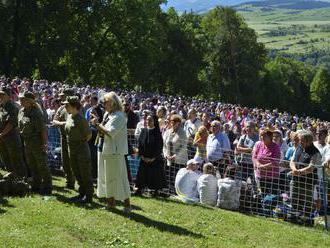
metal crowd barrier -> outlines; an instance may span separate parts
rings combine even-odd
[[[264,216],[304,224],[319,223],[328,229],[328,221],[327,217],[328,205],[328,182],[327,173],[324,168],[320,167],[317,169],[318,173],[313,173],[298,176],[292,175],[288,161],[281,160],[277,161],[280,168],[280,172],[271,178],[257,176],[250,159],[248,162],[240,161],[233,151],[221,151],[225,153],[225,159],[213,163],[216,170],[216,180],[218,181],[217,196],[217,206],[227,209],[239,211],[244,213]],[[53,127],[49,127],[48,131],[49,145],[48,155],[49,165],[57,169],[61,169],[60,146],[60,136],[57,128]],[[168,187],[161,190],[162,193],[168,195],[177,195],[179,189],[176,186],[176,175],[179,170],[187,166],[184,164],[173,163],[169,166],[164,158],[164,168]],[[140,163],[140,157],[136,154],[131,154],[127,157],[128,165],[132,178],[132,185],[135,182]],[[202,175],[202,168],[199,168],[196,172],[195,179],[190,182],[187,178],[186,187],[197,187],[198,177]],[[128,137],[129,141],[130,151],[134,151],[137,147],[137,140],[133,133],[129,132]],[[185,144],[184,149],[188,158],[193,156],[195,149],[191,149]],[[192,202],[199,202],[198,193],[195,199],[191,199]],[[228,203],[233,202],[233,207]],[[180,182],[184,185],[186,182]],[[185,200],[190,197],[188,195]]]

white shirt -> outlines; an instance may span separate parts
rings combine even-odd
[[[318,141],[314,141],[316,142],[313,142],[314,146],[318,149],[322,157],[322,164],[325,160],[326,162],[327,156],[330,156],[330,146],[328,145],[326,145],[322,146]]]
[[[330,159],[330,145],[326,145],[326,149],[324,150],[326,150],[324,155],[326,156],[324,156],[325,158],[324,162],[325,161]]]
[[[203,204],[209,205],[211,206],[215,206],[217,202],[218,192],[218,180],[214,175],[208,174],[204,174],[198,178],[197,183],[197,187],[199,194],[200,202]]]
[[[55,110],[51,109],[48,108],[46,111],[47,112],[48,120],[51,121],[52,121],[55,114]]]
[[[184,125],[184,130],[186,134],[186,136],[187,138],[192,137],[195,135],[198,130],[198,129],[202,124],[200,120],[198,119],[193,120],[195,121],[187,120]]]
[[[145,120],[141,120],[140,123],[139,121],[135,130],[135,136],[138,141],[140,134],[142,130],[142,129],[146,127],[145,124],[146,121]]]
[[[185,168],[181,168],[178,172],[175,179],[175,187],[177,195],[183,200],[192,201],[196,202],[198,200],[197,181],[201,174],[197,171],[188,170]]]

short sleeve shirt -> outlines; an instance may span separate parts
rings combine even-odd
[[[87,138],[91,133],[87,120],[83,118],[80,114],[75,114],[77,115],[73,116],[69,114],[66,122],[65,129],[67,136],[68,143],[70,147],[74,147],[74,146],[78,147],[80,144],[85,143]]]
[[[25,142],[33,144],[34,143],[40,143],[41,138],[41,134],[46,130],[46,125],[44,121],[44,117],[42,112],[39,108],[35,107],[34,108],[28,109],[23,108],[19,111],[18,118],[18,124],[20,132],[23,137]]]
[[[15,129],[17,127],[18,123],[18,109],[13,102],[9,101],[3,106],[0,106],[0,131],[1,133],[9,122]]]

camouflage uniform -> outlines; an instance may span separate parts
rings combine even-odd
[[[73,116],[69,114],[66,122],[65,129],[67,136],[68,145],[69,151],[70,164],[72,168],[79,185],[79,197],[86,197],[87,201],[92,201],[93,191],[94,191],[93,186],[91,168],[91,155],[88,143],[87,138],[91,133],[87,120],[85,119],[79,113]],[[74,101],[78,99],[75,97],[71,97]]]
[[[7,134],[0,138],[0,156],[5,167],[9,171],[20,177],[25,177],[27,173],[26,168],[24,163],[23,154],[22,144],[17,128],[17,123],[18,109],[16,105],[11,101],[7,101],[3,106],[0,106],[0,134],[3,132],[7,124],[11,124],[13,128]]]
[[[61,145],[61,156],[63,169],[66,176],[66,182],[68,187],[73,188],[75,183],[75,179],[72,168],[70,164],[68,149],[68,145],[66,135],[65,129],[64,127],[60,127]],[[57,111],[54,120],[61,121],[66,121],[67,119],[68,114],[65,108],[65,105],[62,105]]]
[[[37,191],[41,190],[45,192],[50,192],[52,188],[52,180],[50,170],[47,164],[47,154],[45,150],[43,150],[43,144],[42,137],[43,133],[47,131],[42,111],[37,106],[26,109],[24,108],[20,109],[18,116],[18,126],[21,134],[24,140],[25,151],[26,161],[31,172],[33,181],[32,182],[32,190]]]

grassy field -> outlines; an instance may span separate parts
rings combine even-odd
[[[330,8],[326,8],[306,10],[298,10],[274,8],[270,8],[266,9],[257,7],[252,7],[248,5],[243,5],[238,9],[250,27],[256,30],[259,35],[259,41],[264,43],[268,49],[275,50],[289,54],[309,53],[318,50],[330,49]]]
[[[70,203],[69,198],[74,195],[74,191],[68,191],[63,188],[64,182],[62,178],[54,177],[55,189],[54,196],[46,199],[36,195],[24,198],[10,198],[2,199],[0,205],[0,247],[313,247],[330,247],[330,233],[320,229],[303,227],[281,222],[274,221],[260,217],[247,216],[239,213],[195,205],[185,205],[173,199],[132,198],[134,209],[130,215],[123,214],[121,205],[116,210],[108,211],[102,208],[106,205],[97,199],[94,204],[88,207]]]

